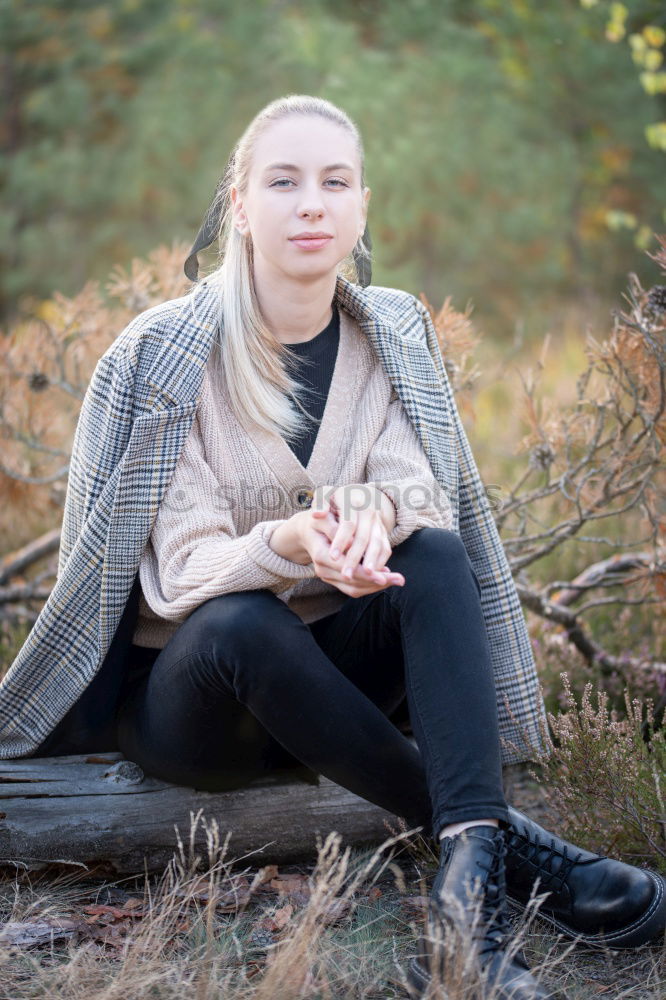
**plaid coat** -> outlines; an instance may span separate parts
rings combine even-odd
[[[204,279],[185,296],[159,304],[134,318],[99,359],[84,398],[74,439],[63,518],[57,580],[28,637],[0,685],[0,759],[48,753],[49,741],[66,723],[81,739],[69,752],[116,749],[113,718],[121,680],[123,654],[129,649],[137,611],[139,562],[157,512],[194,419],[206,364],[217,325],[217,294]],[[429,314],[421,302],[406,291],[374,286],[360,287],[339,276],[334,299],[355,318],[377,352],[418,433],[434,475],[451,500],[455,529],[461,536],[479,581],[484,618],[492,654],[501,736],[522,748],[503,747],[503,763],[528,759],[541,744],[542,700],[523,613],[487,498],[458,413]],[[99,724],[85,735],[81,729],[83,716]]]

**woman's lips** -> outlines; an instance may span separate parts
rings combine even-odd
[[[332,237],[327,237],[323,238],[310,238],[292,239],[291,242],[300,247],[306,250],[313,250],[318,249],[330,243]]]

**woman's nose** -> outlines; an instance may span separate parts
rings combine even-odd
[[[321,215],[324,210],[323,202],[320,190],[316,187],[302,188],[301,197],[299,200],[298,211],[298,215]]]

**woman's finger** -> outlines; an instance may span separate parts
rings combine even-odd
[[[367,568],[373,570],[381,569],[384,565],[391,551],[388,541],[387,532],[381,517],[377,517],[374,523],[367,548],[363,557],[362,565]]]
[[[327,543],[329,547],[334,536],[337,530],[337,522],[334,516],[331,512],[315,512],[311,510],[311,524],[315,531],[326,537]],[[322,514],[324,516],[314,516]]]
[[[403,586],[405,581],[401,573],[394,573],[389,570],[385,573],[376,573],[376,578],[361,577],[361,568],[357,568],[351,580],[342,577],[340,573],[333,568],[325,571],[321,578],[326,582],[331,583],[347,595],[357,597],[383,590],[392,585]]]
[[[343,577],[349,578],[354,574],[349,572],[357,567],[364,555],[369,542],[374,522],[374,513],[366,511],[360,511],[358,518],[353,542],[346,554],[342,567]]]
[[[338,514],[337,521],[337,530],[332,539],[331,552],[332,559],[342,559],[353,542],[356,531],[356,519],[345,518]]]

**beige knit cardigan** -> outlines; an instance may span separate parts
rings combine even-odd
[[[393,548],[423,525],[451,529],[452,513],[448,497],[436,481],[416,431],[369,340],[350,313],[341,308],[339,348],[323,416],[308,465],[304,467],[283,438],[258,428],[246,432],[234,415],[223,382],[216,378],[209,362],[204,375],[202,396],[192,427],[161,505],[139,565],[141,590],[138,619],[132,640],[138,645],[162,648],[182,622],[203,602],[223,593],[268,588],[308,623],[339,609],[348,597],[336,587],[317,578],[312,563],[303,565],[282,557],[270,547],[271,532],[299,506],[297,498],[318,486],[373,482],[391,498],[396,509],[396,523],[388,538]]]

